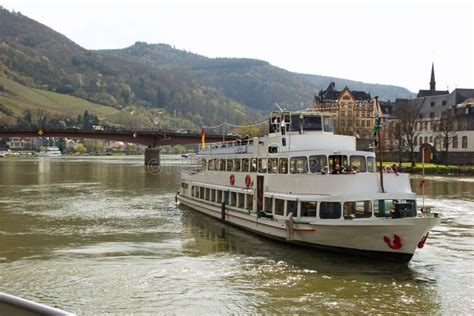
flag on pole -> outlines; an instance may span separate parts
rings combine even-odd
[[[202,128],[201,139],[201,149],[204,149],[205,145],[205,132],[204,128]]]
[[[380,106],[378,101],[378,97],[377,96],[374,98],[373,105],[373,129],[374,141],[374,145],[377,146],[378,144],[378,139],[377,135],[379,134],[380,122],[381,111]]]

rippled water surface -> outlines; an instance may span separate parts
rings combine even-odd
[[[83,315],[103,313],[135,314],[148,313],[209,314],[252,313],[325,313],[346,314],[361,313],[470,314],[474,309],[474,178],[427,177],[425,202],[441,214],[442,224],[433,230],[424,248],[418,251],[408,265],[398,265],[294,247],[260,238],[175,205],[174,197],[179,188],[179,167],[169,159],[158,174],[147,172],[142,157],[108,158],[91,158],[84,159],[46,158],[26,160],[0,159],[0,290]],[[413,178],[413,187],[417,192],[420,178]]]

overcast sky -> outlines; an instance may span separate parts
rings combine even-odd
[[[429,88],[431,62],[435,63],[437,89],[474,88],[474,1],[403,0],[399,1],[294,1],[288,0],[196,1],[94,0],[42,0],[0,0],[0,4],[9,9],[13,9],[54,29],[87,49],[124,48],[138,41],[153,43],[165,43],[209,57],[245,57],[265,60],[276,66],[295,72],[325,75],[373,83],[379,83],[403,86],[413,91]]]

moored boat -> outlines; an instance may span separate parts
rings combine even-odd
[[[195,210],[258,234],[284,241],[319,248],[350,253],[402,262],[410,261],[416,249],[423,247],[430,229],[441,222],[438,215],[427,210],[419,211],[416,202],[416,195],[412,192],[408,174],[400,173],[378,174],[376,168],[375,152],[356,150],[356,137],[334,134],[331,114],[321,112],[282,112],[271,113],[268,121],[269,133],[263,137],[204,145],[196,155],[198,167],[183,172],[179,202]]]
[[[50,146],[45,149],[47,150],[37,153],[38,157],[57,157],[62,156],[62,154],[58,147],[54,146]]]

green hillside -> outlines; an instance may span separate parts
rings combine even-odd
[[[209,58],[173,48],[165,44],[148,44],[139,42],[125,49],[96,51],[86,50],[56,31],[17,12],[11,12],[0,7],[0,77],[13,93],[15,89],[21,89],[14,82],[33,89],[16,94],[21,97],[15,98],[11,95],[2,94],[3,119],[11,123],[25,110],[40,109],[56,115],[73,116],[87,108],[90,113],[125,124],[130,120],[130,113],[140,113],[146,126],[164,125],[177,127],[188,124],[192,126],[215,125],[225,121],[232,123],[258,122],[269,110],[275,110],[275,102],[288,109],[297,109],[310,106],[317,91],[334,80],[340,90],[346,85],[353,89],[364,90],[385,99],[410,96],[410,92],[404,88],[384,85],[374,85],[343,79],[294,73],[281,69],[261,60],[236,58]]]
[[[312,100],[319,89],[327,87],[331,82],[335,82],[337,87],[341,89],[347,86],[354,90],[361,90],[379,96],[384,100],[410,97],[414,94],[404,88],[390,85],[371,84],[345,79],[315,75],[293,73],[283,69],[273,66],[267,62],[253,59],[235,58],[209,58],[186,51],[175,49],[165,44],[150,44],[138,42],[133,45],[124,49],[108,50],[101,50],[100,53],[127,59],[128,61],[139,62],[150,67],[156,67],[162,69],[173,69],[181,71],[187,71],[189,75],[207,85],[215,88],[226,96],[255,109],[264,111],[275,110],[274,104],[278,103],[289,109],[297,109],[311,105]]]

